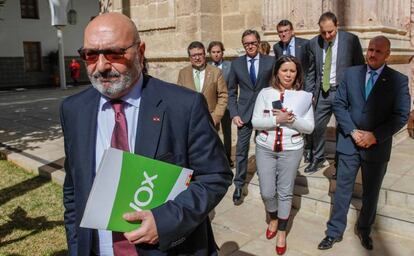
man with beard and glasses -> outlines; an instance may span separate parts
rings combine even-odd
[[[208,214],[222,199],[231,183],[232,175],[222,145],[211,121],[204,97],[200,94],[153,78],[142,73],[145,45],[140,39],[136,26],[128,17],[118,13],[107,13],[96,17],[87,25],[84,35],[84,46],[78,51],[85,63],[89,77],[93,86],[64,100],[61,106],[61,121],[64,137],[66,158],[65,163],[66,175],[63,188],[64,218],[68,245],[69,255],[217,255],[216,247]],[[123,214],[124,219],[131,222],[141,221],[141,226],[136,230],[124,233],[83,228],[79,226],[99,163],[105,149],[113,147],[151,158],[157,159],[195,170],[189,188],[173,199],[154,209]]]

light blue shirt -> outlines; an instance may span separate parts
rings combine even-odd
[[[292,37],[289,43],[283,50],[283,55],[286,55],[287,53],[287,49],[289,46],[290,54],[291,56],[295,56],[296,58],[295,51],[295,37]]]
[[[365,81],[365,86],[366,86],[370,77],[371,76],[370,71],[373,71],[377,73],[377,75],[373,77],[373,84],[374,86],[376,82],[383,70],[385,66],[385,65],[384,63],[381,67],[375,70],[371,69],[368,64],[367,67],[367,71]]]
[[[96,152],[95,158],[96,162],[96,167],[95,172],[97,172],[104,150],[109,148],[111,144],[111,140],[113,129],[115,125],[115,113],[110,103],[110,99],[104,96],[101,96],[99,106],[97,121],[98,124],[97,129]],[[142,74],[139,79],[132,89],[128,94],[121,98],[124,102],[124,110],[127,122],[129,150],[130,152],[134,151],[138,121],[140,101],[143,79]],[[101,256],[113,256],[112,232],[105,230],[98,230],[99,238],[99,250]]]
[[[246,55],[247,64],[248,72],[250,71],[251,62],[250,61],[251,59],[255,59],[254,63],[255,71],[256,78],[257,78],[259,69],[260,54],[259,53],[253,58],[252,58]]]

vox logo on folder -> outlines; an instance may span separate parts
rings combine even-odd
[[[116,149],[111,148],[105,151],[105,152],[97,172],[87,203],[83,217],[80,226],[85,228],[104,229],[121,232],[127,232],[138,228],[140,224],[127,222],[122,217],[123,213],[135,211],[148,210],[161,205],[165,202],[172,200],[181,192],[185,190],[189,185],[193,171],[182,167],[126,152]]]

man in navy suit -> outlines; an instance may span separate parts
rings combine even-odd
[[[378,36],[370,40],[366,56],[367,65],[351,67],[346,70],[336,95],[333,107],[339,130],[337,145],[338,163],[338,170],[336,188],[334,195],[332,213],[327,225],[326,237],[321,241],[318,248],[322,250],[331,248],[334,243],[341,241],[346,226],[347,216],[357,172],[361,167],[363,188],[362,208],[356,225],[358,236],[363,246],[369,250],[373,250],[373,243],[370,237],[371,227],[375,219],[378,199],[382,181],[386,171],[391,152],[393,135],[401,129],[407,122],[410,108],[410,97],[408,87],[408,77],[388,67],[385,63],[390,54],[390,42],[385,36]]]
[[[337,86],[341,81],[345,69],[350,66],[361,65],[365,63],[361,46],[359,39],[356,35],[343,31],[338,31],[338,22],[336,16],[331,12],[326,12],[321,15],[318,23],[320,31],[319,35],[310,40],[309,44],[310,64],[305,83],[305,90],[313,93],[315,110],[315,128],[312,137],[312,155],[309,157],[310,163],[305,169],[305,173],[314,173],[325,164],[325,133],[327,126],[332,114],[332,103],[335,96]]]
[[[280,41],[273,45],[273,49],[275,56],[276,60],[283,55],[288,55],[295,56],[299,61],[302,66],[305,76],[306,77],[309,65],[309,59],[308,46],[309,40],[295,36],[293,25],[289,20],[281,20],[277,26],[277,30]]]
[[[223,43],[219,41],[210,42],[207,50],[210,56],[211,60],[208,64],[213,65],[223,70],[222,71],[227,86],[229,82],[229,75],[231,66],[231,62],[224,59],[224,53],[225,49]],[[231,138],[231,123],[230,114],[227,108],[221,120],[221,124],[223,135],[223,141],[225,150],[230,166],[233,168],[234,164],[231,158],[232,139]]]
[[[65,99],[61,107],[61,120],[64,136],[66,158],[65,163],[66,174],[63,191],[65,212],[64,217],[68,245],[69,255],[167,255],[218,255],[208,214],[219,202],[225,194],[231,182],[232,176],[223,148],[214,127],[203,95],[159,80],[142,74],[145,45],[141,40],[134,23],[127,17],[119,13],[108,13],[98,16],[90,22],[85,30],[83,47],[79,52],[86,65],[88,74],[93,86],[80,93]],[[104,150],[114,144],[121,144],[132,152],[148,157],[171,163],[194,170],[192,180],[187,190],[179,194],[175,199],[149,211],[126,213],[123,217],[128,221],[141,221],[141,228],[125,233],[87,229],[79,226],[98,166]]]
[[[233,196],[233,201],[236,206],[242,204],[242,191],[247,175],[248,152],[250,143],[250,139],[253,129],[251,121],[256,98],[260,90],[265,87],[269,86],[269,82],[272,75],[272,70],[274,58],[270,56],[259,54],[260,34],[255,30],[248,29],[242,35],[242,43],[245,50],[246,54],[232,61],[229,78],[228,91],[228,108],[233,122],[238,128],[237,134],[236,155],[236,174],[234,180],[235,190]]]

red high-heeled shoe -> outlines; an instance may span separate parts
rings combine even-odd
[[[286,251],[287,247],[287,243],[284,244],[286,245],[282,247],[276,246],[276,251],[278,255],[283,255]]]
[[[269,240],[275,237],[277,233],[277,229],[276,231],[272,231],[268,228],[267,227],[266,234],[266,238]]]

